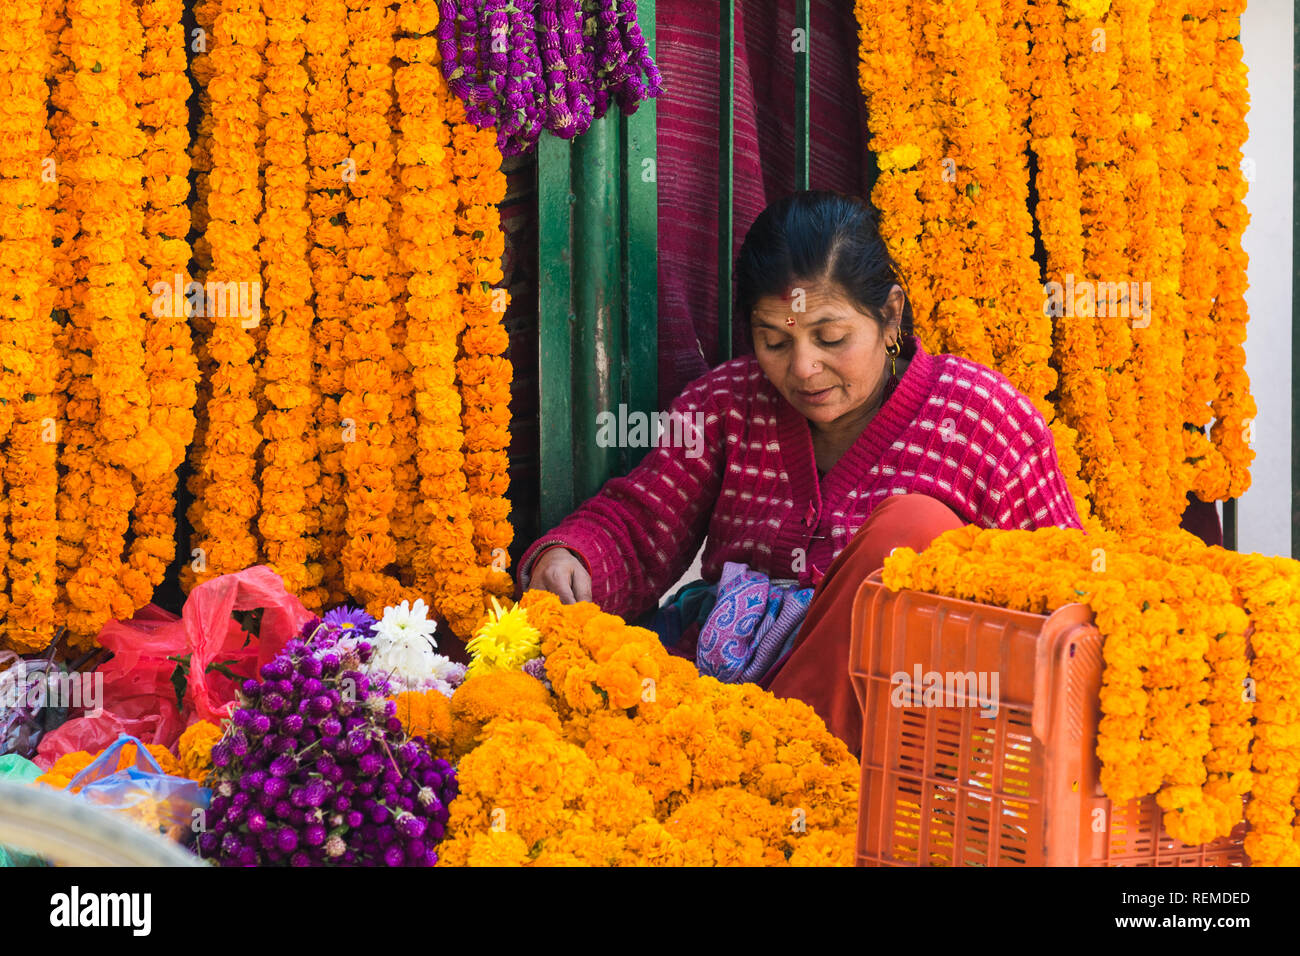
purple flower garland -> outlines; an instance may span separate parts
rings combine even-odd
[[[533,148],[542,129],[567,140],[586,131],[594,120],[604,116],[612,100],[626,114],[634,113],[641,102],[664,92],[663,81],[637,23],[635,0],[439,0],[440,22],[436,32],[443,71],[452,92],[465,103],[467,118],[481,128],[496,127],[498,148],[507,156]]]

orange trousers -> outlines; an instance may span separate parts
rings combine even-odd
[[[940,533],[968,523],[940,501],[927,495],[913,493],[891,496],[878,505],[841,553],[837,555],[817,587],[794,644],[783,662],[778,662],[759,683],[777,696],[798,698],[809,704],[822,717],[831,733],[845,741],[854,756],[860,756],[863,725],[861,710],[851,681],[849,659],[852,604],[861,582],[880,567],[892,549],[901,546],[923,551]]]

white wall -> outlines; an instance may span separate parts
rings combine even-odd
[[[1238,551],[1297,557],[1291,554],[1291,395],[1293,211],[1293,31],[1294,7],[1291,0],[1250,0],[1241,20],[1241,38],[1248,77],[1250,104],[1246,119],[1250,135],[1241,151],[1254,175],[1244,202],[1252,218],[1243,236],[1243,249],[1249,255],[1247,301],[1250,317],[1246,342],[1247,370],[1257,407],[1252,486],[1238,501]]]

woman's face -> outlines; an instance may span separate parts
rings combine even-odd
[[[838,421],[851,422],[855,414],[871,411],[881,396],[887,375],[886,344],[897,341],[903,291],[895,285],[884,309],[886,316],[898,311],[887,337],[874,317],[857,310],[834,286],[820,282],[794,287],[786,297],[763,296],[754,306],[751,323],[757,360],[765,375],[790,403],[816,425],[829,425]]]

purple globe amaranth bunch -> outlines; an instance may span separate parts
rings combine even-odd
[[[440,22],[436,30],[442,69],[452,93],[465,104],[466,118],[480,128],[496,127],[498,147],[505,157],[533,148],[542,128],[566,140],[583,133],[616,101],[625,114],[633,113],[643,100],[663,93],[662,80],[636,21],[637,9],[634,0],[439,0]]]
[[[635,0],[623,0],[623,11],[620,24],[624,47],[630,51],[629,61],[632,67],[626,80],[614,91],[621,110],[628,115],[634,113],[641,102],[661,95],[664,89],[661,75],[649,52],[649,47],[641,32],[637,18]],[[648,79],[643,82],[639,77],[643,71]]]
[[[332,628],[318,627],[309,640],[295,639],[260,670],[261,680],[246,680],[239,690],[239,703],[225,736],[212,750],[214,794],[198,849],[224,865],[344,865],[431,866],[437,862],[436,846],[445,833],[449,804],[459,791],[455,771],[446,761],[433,758],[423,740],[407,739],[393,703],[384,698],[388,686],[357,669],[368,663],[373,650],[366,641],[341,643]]]
[[[467,120],[480,128],[493,127],[496,122],[496,115],[490,108],[494,96],[492,88],[482,79],[490,44],[480,45],[479,38],[481,24],[478,8],[483,5],[483,0],[439,0],[440,23],[434,34],[438,39],[442,70],[452,93],[465,104]]]
[[[595,59],[585,55],[582,31],[583,23],[581,0],[541,0],[537,38],[542,50],[543,69],[545,74],[544,93],[546,108],[546,128],[559,138],[570,139],[589,128],[592,116],[591,105],[587,92],[591,85],[590,61]]]
[[[513,47],[510,68],[511,78],[507,86],[506,106],[518,117],[517,137],[510,147],[511,152],[502,155],[509,155],[533,148],[542,129],[545,116],[545,87],[535,17],[530,7],[526,5],[510,19],[519,42]]]

